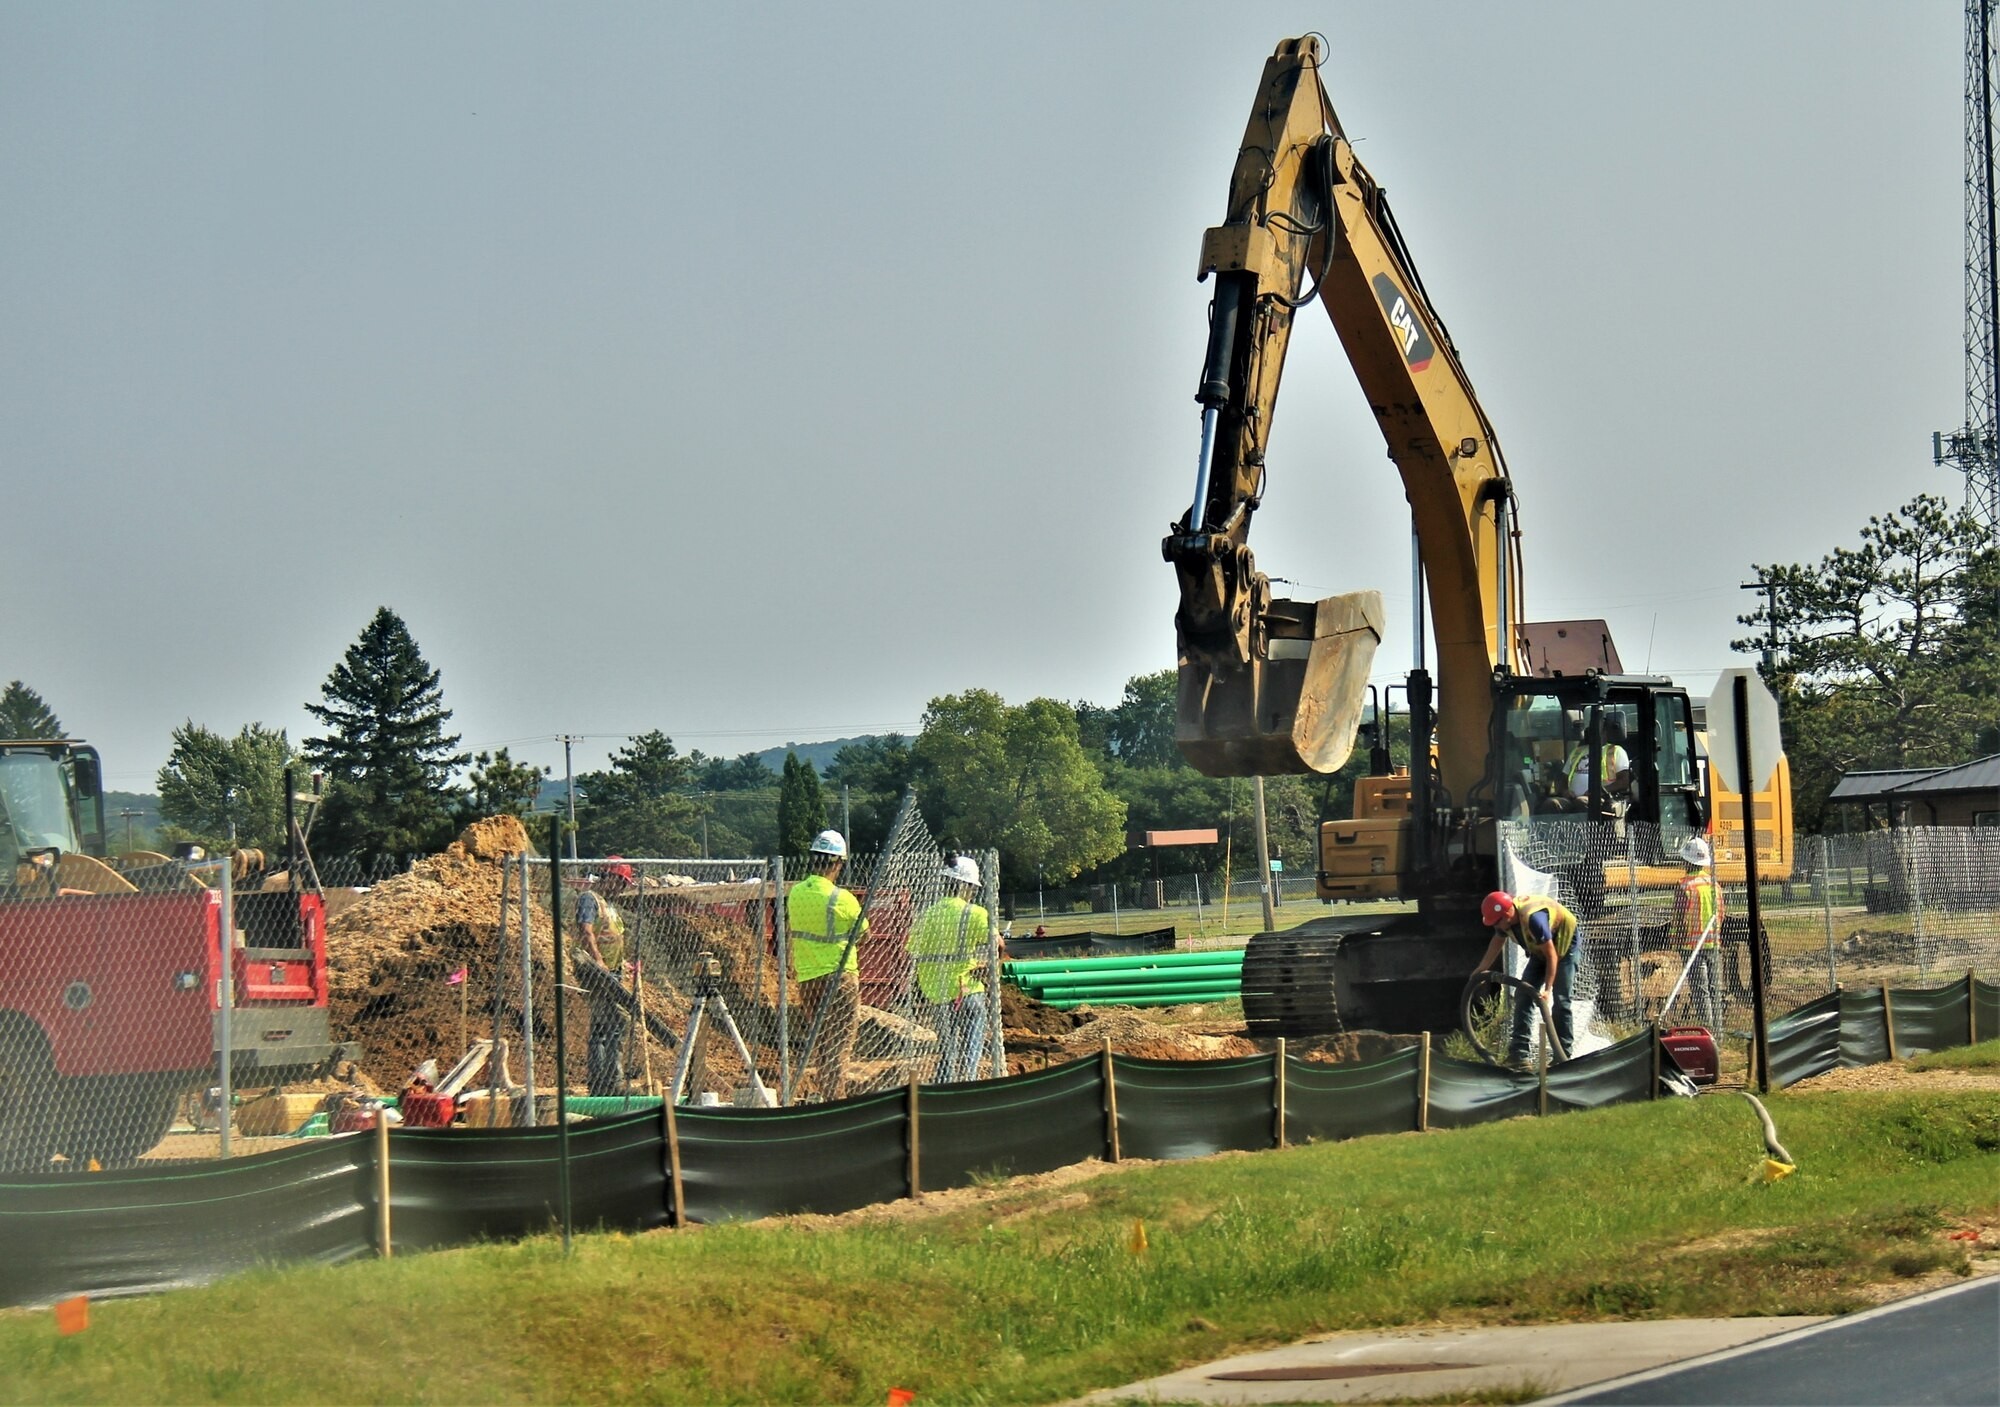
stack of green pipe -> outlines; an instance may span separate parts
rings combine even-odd
[[[1030,996],[1063,1011],[1086,1003],[1151,1007],[1233,998],[1240,995],[1243,949],[1143,954],[1095,958],[1059,958],[1012,961],[1004,964],[1005,975]]]

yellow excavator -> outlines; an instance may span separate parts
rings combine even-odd
[[[1498,886],[1500,821],[1541,815],[1572,817],[1573,852],[1558,871],[1585,910],[1604,902],[1604,829],[1633,821],[1648,850],[1628,859],[1666,880],[1679,872],[1671,857],[1683,839],[1710,831],[1711,793],[1692,700],[1666,677],[1625,673],[1603,621],[1525,622],[1516,494],[1495,434],[1426,291],[1380,186],[1357,159],[1320,81],[1321,43],[1311,36],[1283,41],[1267,63],[1234,169],[1224,221],[1204,233],[1198,277],[1215,281],[1200,389],[1201,439],[1192,502],[1161,546],[1179,581],[1177,745],[1208,776],[1330,773],[1344,764],[1369,713],[1371,662],[1384,630],[1381,596],[1370,590],[1313,601],[1276,599],[1247,542],[1265,485],[1267,451],[1293,318],[1316,302],[1332,321],[1405,487],[1414,538],[1415,661],[1403,684],[1414,760],[1406,776],[1387,768],[1377,695],[1375,773],[1357,782],[1354,818],[1322,822],[1318,893],[1323,899],[1415,899],[1416,913],[1327,918],[1251,940],[1244,964],[1244,1013],[1253,1030],[1302,1034],[1348,1027],[1400,1032],[1453,1029],[1461,990],[1487,939],[1476,918],[1479,897]],[[1436,645],[1435,676],[1426,657],[1425,600]]]

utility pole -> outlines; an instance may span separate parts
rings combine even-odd
[[[1260,889],[1264,925],[1267,932],[1275,930],[1275,909],[1273,896],[1263,776],[1253,777],[1256,846],[1260,876]]]
[[[1996,0],[1966,0],[1964,127],[1964,357],[1966,423],[1956,431],[1932,433],[1934,464],[1954,468],[1966,476],[1966,505],[1986,528],[1990,542],[2000,543],[2000,250],[1996,250],[1993,109]]]
[[[1764,592],[1766,596],[1767,634],[1767,643],[1761,654],[1762,671],[1768,676],[1775,672],[1778,640],[1776,625],[1777,582],[1761,576],[1757,582],[1739,584],[1739,589]]]
[[[577,861],[576,800],[572,762],[572,744],[575,739],[573,735],[559,735],[564,748],[565,766],[565,781],[567,796],[568,840],[569,860]]]
[[[124,849],[128,854],[132,849],[132,819],[143,812],[130,808],[124,808],[118,813],[125,823],[125,844]]]

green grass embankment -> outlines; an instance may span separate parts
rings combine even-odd
[[[58,1340],[47,1312],[0,1316],[9,1399],[43,1402],[881,1402],[891,1385],[916,1389],[922,1402],[1051,1402],[1253,1346],[1335,1329],[1442,1319],[1501,1321],[1830,1312],[1856,1306],[1858,1285],[1964,1263],[1965,1249],[1941,1234],[1950,1218],[1993,1213],[2000,1190],[2000,1100],[1989,1094],[1895,1092],[1775,1096],[1769,1103],[1801,1171],[1771,1186],[1752,1180],[1762,1155],[1751,1110],[1728,1096],[1122,1170],[1062,1188],[1000,1187],[976,1204],[905,1217],[739,1225],[635,1237],[584,1236],[567,1263],[553,1240],[249,1275],[201,1290],[96,1306],[88,1333]],[[1145,1221],[1149,1251],[1130,1251],[1133,1220]]]

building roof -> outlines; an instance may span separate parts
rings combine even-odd
[[[1829,794],[1828,801],[1862,802],[1980,791],[2000,792],[2000,753],[1949,767],[1847,772]]]
[[[1894,790],[1897,796],[1977,791],[2000,792],[2000,753],[1956,766],[1940,769],[1901,785]]]

